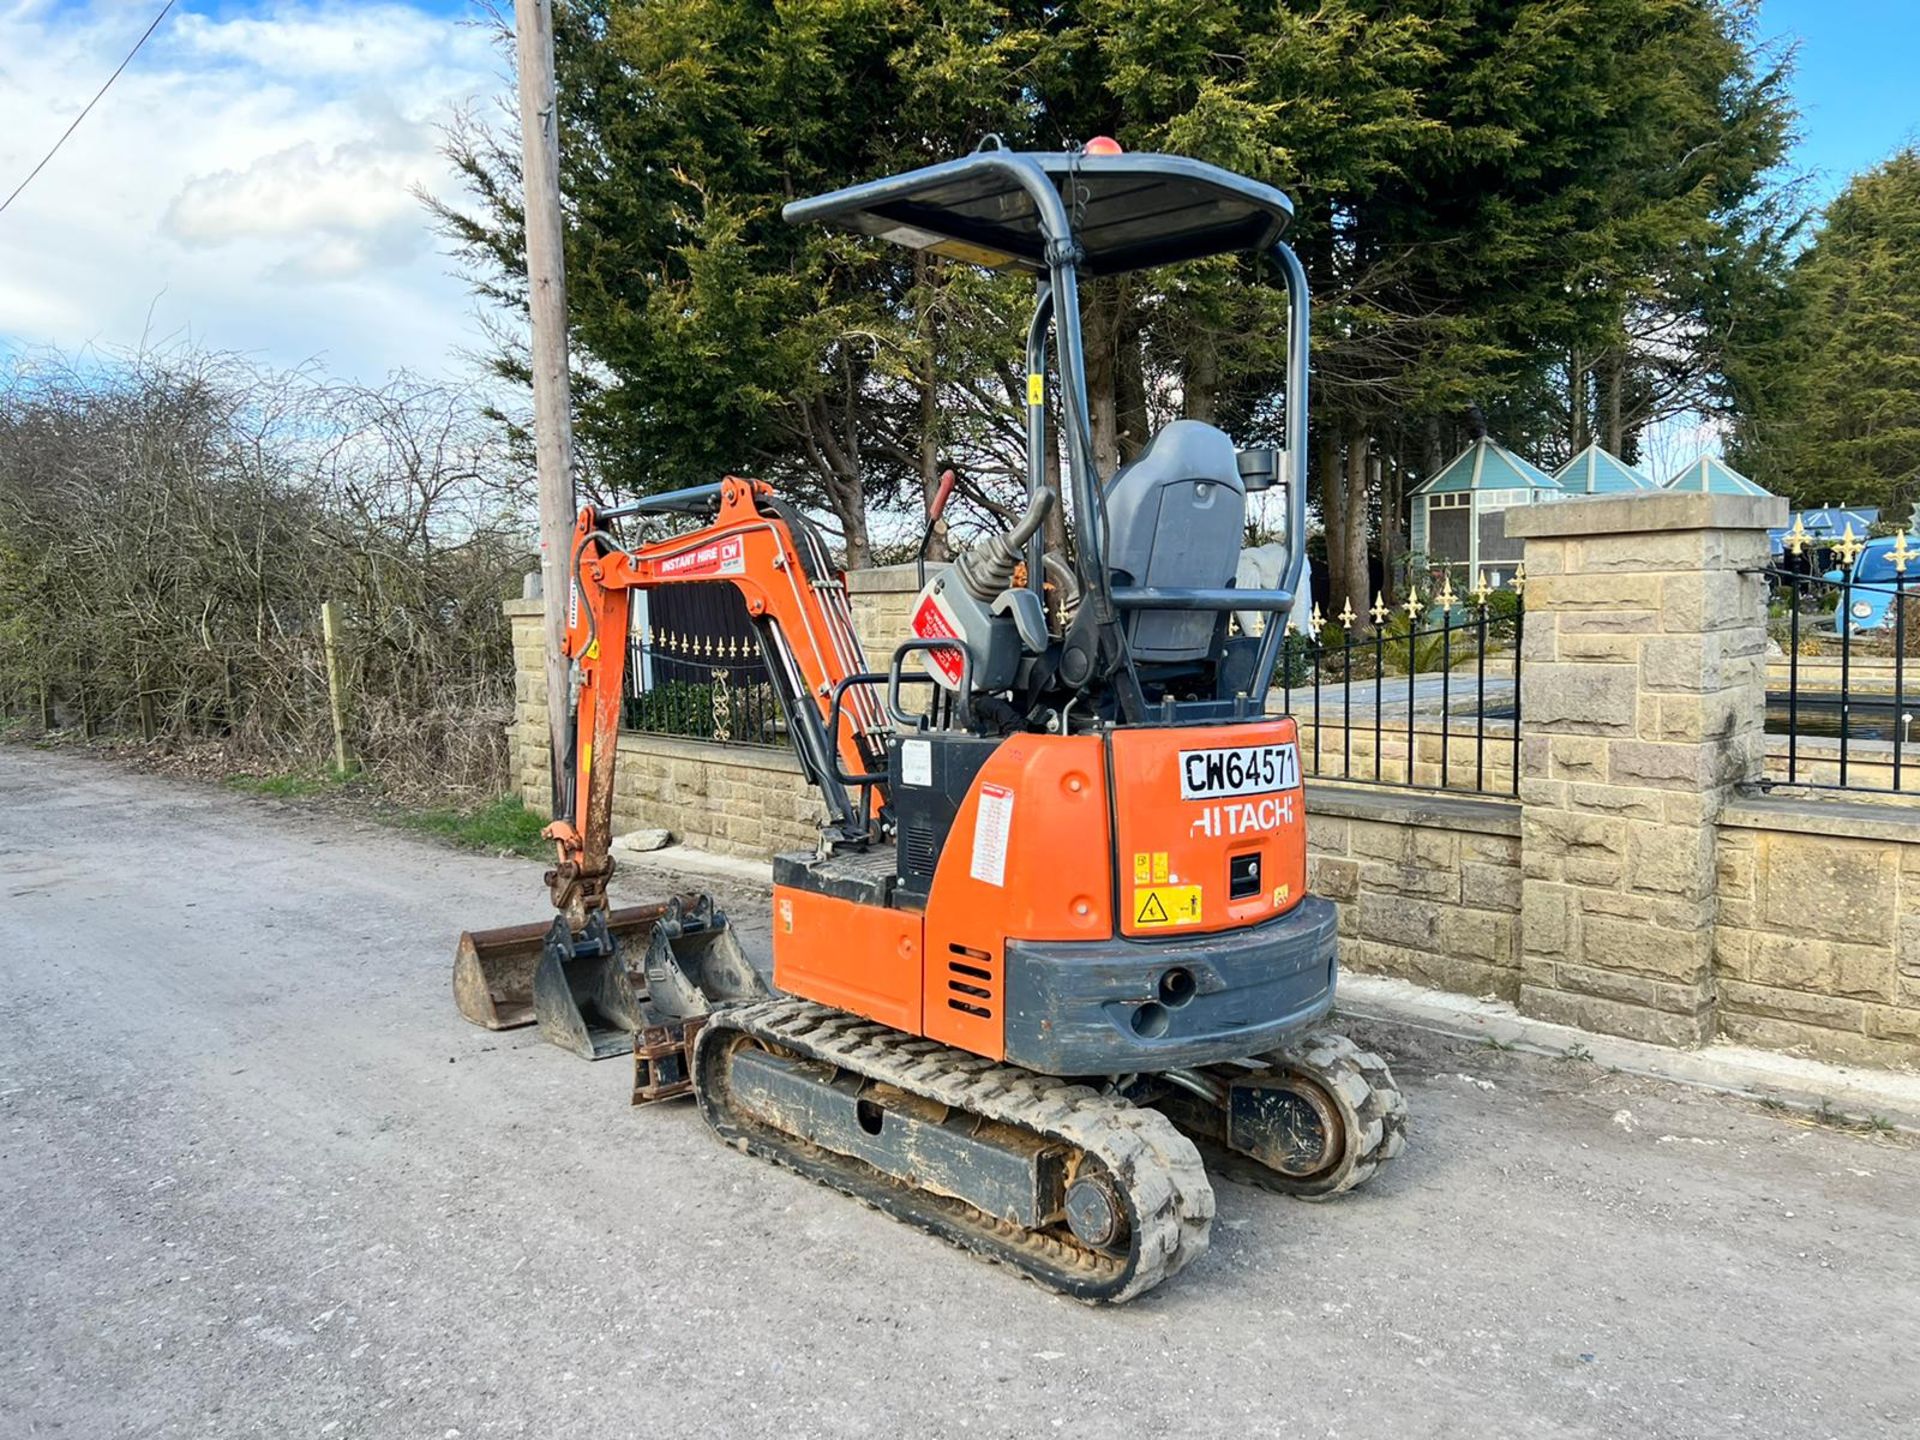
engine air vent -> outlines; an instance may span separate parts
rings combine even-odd
[[[992,957],[984,951],[950,943],[948,1008],[982,1018],[992,1018],[995,995]]]

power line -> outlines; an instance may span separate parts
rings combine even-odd
[[[177,0],[167,0],[160,11],[119,65],[62,134],[43,158],[0,205],[0,214],[4,212],[52,159],[65,142],[126,68],[173,8]]]

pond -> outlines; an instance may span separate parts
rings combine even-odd
[[[1897,725],[1904,721],[1903,741],[1920,739],[1920,729],[1913,723],[1920,718],[1920,696],[1906,696],[1904,705],[1898,705],[1892,695],[1853,695],[1848,702],[1848,739],[1891,741]],[[1841,698],[1836,692],[1802,692],[1792,721],[1801,735],[1837,737],[1841,734]],[[1766,730],[1772,734],[1788,734],[1790,727],[1789,697],[1784,691],[1767,693]]]
[[[1897,708],[1891,695],[1856,695],[1851,698],[1847,734],[1849,740],[1892,741],[1896,721],[1904,717],[1907,726],[1902,741],[1920,741],[1920,696],[1906,696],[1904,708]],[[1841,731],[1840,695],[1833,692],[1802,692],[1794,719],[1801,735],[1839,738]],[[1790,707],[1787,692],[1767,692],[1766,733],[1784,735],[1790,732]],[[1513,705],[1488,706],[1486,718],[1512,720],[1515,714]]]

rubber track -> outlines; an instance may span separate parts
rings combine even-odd
[[[1161,1113],[1078,1084],[996,1062],[810,1002],[780,999],[718,1009],[698,1037],[694,1087],[705,1119],[727,1143],[796,1170],[985,1257],[1013,1266],[1049,1288],[1089,1302],[1119,1303],[1136,1297],[1177,1273],[1207,1249],[1214,1195],[1196,1146]],[[721,1071],[735,1034],[928,1098],[944,1106],[1029,1131],[1082,1152],[1101,1162],[1128,1202],[1132,1229],[1128,1255],[1120,1257],[1086,1248],[1065,1231],[1032,1232],[956,1200],[920,1189],[862,1162],[773,1130],[754,1116],[736,1116],[726,1108]]]
[[[1408,1107],[1385,1061],[1334,1030],[1310,1031],[1287,1048],[1254,1057],[1275,1069],[1310,1075],[1338,1094],[1349,1114],[1348,1133],[1354,1138],[1342,1167],[1316,1182],[1295,1182],[1245,1157],[1208,1145],[1209,1168],[1231,1180],[1307,1200],[1326,1200],[1359,1187],[1404,1149]]]

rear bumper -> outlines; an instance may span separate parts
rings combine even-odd
[[[1005,1059],[1030,1069],[1054,1075],[1112,1075],[1216,1063],[1269,1050],[1324,1017],[1333,1005],[1336,977],[1336,913],[1332,902],[1309,894],[1289,912],[1257,927],[1151,941],[1117,938],[1096,942],[1008,942],[1005,952]],[[1177,1000],[1181,986],[1163,995],[1163,976],[1177,967],[1191,974],[1191,995]]]

